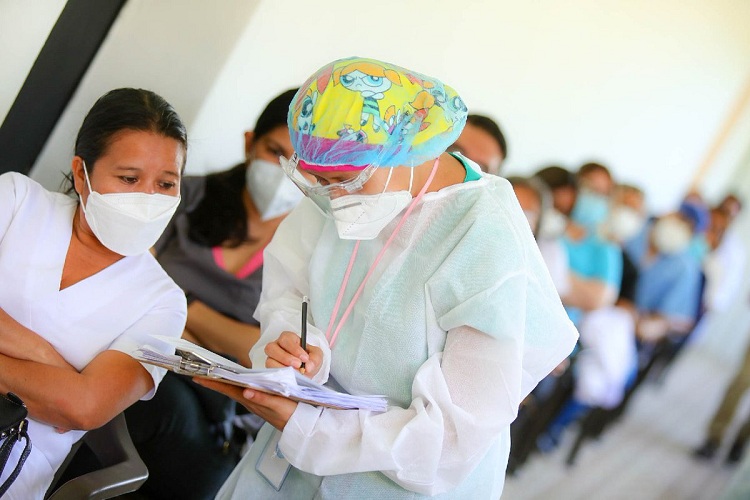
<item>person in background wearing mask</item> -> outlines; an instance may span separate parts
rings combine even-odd
[[[97,100],[84,119],[76,140],[69,179],[76,198],[48,191],[24,175],[13,173],[0,174],[0,393],[14,392],[27,404],[29,416],[28,432],[33,446],[19,475],[3,499],[43,499],[59,466],[86,430],[99,428],[137,400],[151,398],[166,370],[137,362],[128,354],[146,342],[168,355],[174,350],[150,337],[153,333],[178,337],[184,328],[186,315],[185,296],[148,251],[162,233],[180,202],[180,184],[187,153],[187,133],[177,113],[163,98],[147,90],[124,88],[111,91]],[[18,462],[23,446],[14,446],[0,480],[3,484]]]
[[[507,145],[506,140],[498,124],[489,117],[476,114],[469,114],[464,128],[461,134],[448,151],[460,153],[477,163],[483,172],[495,175],[499,175],[502,164],[507,156]]]
[[[626,244],[625,249],[640,271],[636,293],[636,304],[639,314],[637,329],[637,337],[643,344],[650,345],[670,334],[684,335],[690,332],[698,315],[701,296],[701,266],[690,253],[689,246],[695,229],[705,217],[695,205],[683,204],[678,212],[669,213],[646,225],[640,234]]]
[[[570,290],[562,299],[571,318],[575,323],[580,320],[583,311],[589,311],[613,304],[616,300],[622,272],[622,263],[621,254],[616,246],[602,239],[599,232],[599,225],[605,221],[608,215],[609,205],[608,196],[614,184],[606,167],[596,164],[584,165],[575,179],[567,170],[556,166],[548,167],[537,172],[536,176],[546,183],[552,192],[554,209],[557,213],[569,218],[565,223],[553,222],[564,228],[563,241],[566,247],[571,271]],[[559,217],[552,212],[549,217],[545,213],[546,223]],[[542,225],[541,232],[544,238],[552,233]]]
[[[259,323],[252,317],[261,293],[263,252],[282,220],[303,197],[299,190],[286,176],[279,163],[279,156],[289,157],[293,153],[286,121],[287,108],[297,89],[291,89],[274,98],[261,113],[253,130],[245,133],[246,161],[228,170],[210,174],[204,177],[185,177],[182,184],[182,203],[172,222],[154,248],[157,259],[167,272],[184,291],[189,303],[184,338],[250,366],[249,352],[260,335]],[[152,498],[213,498],[237,462],[244,432],[233,427],[236,405],[231,399],[197,385],[188,378],[170,372],[164,379],[162,389],[154,399],[134,405],[126,413],[130,431],[137,449],[149,469],[149,478],[140,491]],[[263,422],[259,420],[249,429],[251,436]],[[242,415],[244,420],[251,420],[252,415]]]
[[[373,393],[388,396],[390,405],[384,413],[324,408],[212,381],[200,382],[232,396],[268,422],[216,498],[413,498],[431,494],[437,498],[500,498],[510,443],[507,435],[520,403],[538,381],[568,355],[578,337],[560,302],[509,182],[497,176],[481,174],[477,165],[459,154],[445,152],[462,131],[467,111],[456,91],[436,79],[385,62],[355,57],[332,62],[319,70],[301,88],[290,107],[288,119],[295,155],[281,164],[307,197],[283,222],[266,251],[262,297],[256,313],[263,335],[251,352],[253,366],[305,368],[305,376],[352,393]],[[300,308],[304,296],[309,297],[306,350],[300,346]],[[352,114],[359,120],[358,140],[348,140]],[[412,103],[429,104],[415,112]]]
[[[560,238],[540,238],[540,227],[543,227],[545,214],[549,214],[552,204],[552,196],[544,182],[536,178],[526,178],[513,176],[507,179],[511,184],[521,207],[526,217],[551,277],[560,296],[567,294],[570,286],[569,282],[570,278],[567,253]]]
[[[627,379],[632,370],[632,335],[628,335],[627,314],[614,307],[621,285],[623,265],[622,252],[617,245],[603,238],[602,231],[609,216],[610,203],[609,198],[614,186],[611,175],[605,166],[594,163],[582,165],[576,177],[578,189],[570,213],[570,221],[563,239],[570,260],[571,278],[571,290],[562,298],[568,314],[579,329],[581,349],[577,355],[573,397],[567,402],[545,432],[537,440],[538,448],[546,452],[557,446],[563,432],[569,424],[577,419],[593,406],[613,407],[621,400]],[[569,204],[557,204],[565,209]],[[541,175],[550,175],[542,171]]]

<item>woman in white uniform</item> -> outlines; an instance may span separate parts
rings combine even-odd
[[[127,354],[144,343],[155,344],[148,334],[181,335],[186,319],[185,297],[148,251],[164,229],[179,202],[179,188],[187,147],[186,131],[176,112],[163,98],[147,90],[117,89],[99,98],[87,115],[78,134],[70,172],[77,198],[50,192],[18,172],[0,175],[0,393],[14,392],[24,400],[29,410],[29,435],[34,446],[19,475],[6,494],[12,499],[43,498],[59,465],[86,430],[98,428],[137,400],[151,398],[165,371],[138,363]],[[23,446],[16,446],[0,479],[3,483],[16,464]]]
[[[510,185],[500,177],[481,174],[479,166],[459,155],[445,153],[465,124],[467,110],[456,91],[434,78],[372,59],[353,58],[332,62],[310,78],[290,105],[289,126],[296,156],[281,165],[308,197],[282,223],[265,253],[263,289],[256,315],[261,325],[261,338],[251,352],[253,366],[305,366],[305,375],[350,393],[386,394],[390,400],[387,412],[324,409],[278,397],[210,382],[201,382],[231,395],[269,422],[219,493],[218,498],[418,498],[426,494],[447,498],[500,498],[509,449],[509,427],[524,396],[571,351],[578,335],[565,313]],[[308,349],[300,348],[300,304],[303,296],[309,296]]]

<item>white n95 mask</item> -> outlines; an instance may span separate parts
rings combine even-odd
[[[339,237],[346,240],[371,240],[376,238],[382,230],[386,226],[408,206],[412,200],[411,190],[413,179],[413,168],[410,172],[410,179],[409,190],[389,192],[385,191],[379,194],[369,195],[353,194],[330,199],[330,206]],[[386,189],[394,169],[390,170],[385,189]]]
[[[627,206],[620,205],[613,208],[606,223],[606,229],[607,235],[619,243],[627,241],[636,236],[643,227],[645,223],[644,217],[636,210]]]
[[[542,239],[554,239],[562,236],[566,229],[568,224],[567,218],[557,210],[553,208],[550,208],[543,211],[538,230],[538,237]]]
[[[688,224],[678,219],[671,217],[667,217],[657,220],[653,227],[653,242],[656,248],[660,253],[667,254],[677,254],[682,252],[687,249],[692,237],[692,233]]]
[[[254,203],[260,214],[261,220],[266,221],[280,216],[291,211],[300,202],[304,195],[300,190],[287,176],[279,165],[269,161],[255,158],[251,161],[246,170],[246,187]]]
[[[136,255],[147,251],[155,244],[171,219],[180,201],[180,196],[171,196],[160,194],[149,194],[141,192],[101,194],[92,190],[85,164],[84,171],[89,191],[86,205],[79,196],[86,220],[92,231],[103,245],[115,253],[125,256]]]

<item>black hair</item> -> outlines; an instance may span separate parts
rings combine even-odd
[[[89,175],[93,172],[94,166],[98,159],[105,154],[115,135],[124,130],[149,131],[177,140],[187,153],[187,131],[175,109],[162,97],[149,90],[130,88],[119,88],[108,92],[97,100],[87,114],[79,130],[75,143],[74,155],[83,159]],[[70,184],[65,189],[69,194],[75,190],[72,175],[68,173],[64,182]]]
[[[555,190],[559,188],[569,187],[577,190],[577,180],[575,175],[569,171],[557,165],[553,165],[541,169],[533,176],[540,179],[547,185],[550,190]]]
[[[613,179],[611,173],[607,167],[602,164],[593,162],[589,162],[582,165],[579,169],[577,173],[578,179],[587,175],[594,172],[601,172],[608,176],[609,179]]]
[[[469,114],[467,117],[467,123],[481,129],[490,135],[497,143],[502,153],[504,159],[507,157],[507,145],[506,140],[498,124],[493,120],[487,116],[476,114]]]
[[[249,240],[247,214],[243,199],[243,195],[246,185],[246,164],[242,163],[228,170],[210,174],[205,177],[205,191],[202,199],[193,211],[187,214],[189,225],[189,238],[197,243],[211,247],[225,244],[233,248]],[[297,89],[289,89],[271,100],[257,119],[254,129],[254,142],[280,126],[287,126],[288,109]]]

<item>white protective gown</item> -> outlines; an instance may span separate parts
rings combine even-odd
[[[421,498],[424,494],[453,499],[500,498],[510,446],[509,426],[516,416],[518,405],[537,383],[571,352],[578,335],[562,306],[524,216],[508,182],[492,175],[425,195],[386,252],[341,331],[331,353],[324,335],[355,242],[339,240],[333,222],[323,217],[307,198],[283,222],[265,253],[264,289],[256,315],[262,326],[262,338],[250,353],[254,366],[265,366],[264,346],[285,330],[300,331],[300,302],[303,295],[310,296],[308,343],[323,347],[326,361],[315,380],[334,382],[349,393],[387,394],[391,407],[384,413],[332,410],[300,404],[283,431],[278,448],[293,466],[278,492],[255,470],[259,455],[274,431],[267,423],[255,443],[222,488],[216,498]],[[402,216],[398,217],[373,241],[362,241],[339,314],[343,312],[376,256]]]
[[[129,353],[144,343],[155,344],[147,335],[155,333],[180,337],[186,320],[186,306],[184,294],[165,273],[149,253],[124,258],[94,275],[62,290],[60,284],[64,262],[71,239],[73,216],[78,204],[68,196],[49,192],[27,177],[17,173],[0,174],[0,307],[18,322],[46,339],[72,365],[80,371],[98,354],[108,349]],[[83,432],[74,430],[60,434],[51,426],[30,419],[28,432],[32,442],[32,450],[19,476],[3,498],[24,500],[42,498],[59,466]],[[0,485],[14,468],[24,446],[17,444],[0,479]],[[157,386],[166,370],[149,365],[144,365]],[[153,395],[153,391],[142,398],[147,399]]]

